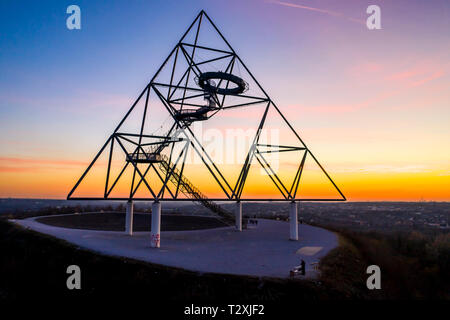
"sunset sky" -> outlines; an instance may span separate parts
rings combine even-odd
[[[78,178],[201,9],[205,10],[347,197],[350,201],[379,200],[417,201],[421,200],[450,201],[450,2],[446,0],[425,1],[401,0],[339,1],[313,0],[141,1],[78,1],[1,1],[0,6],[0,197],[43,198],[65,198]],[[81,9],[81,30],[67,30],[66,25],[66,7],[76,3]],[[381,30],[368,30],[366,9],[371,3],[381,7]],[[230,117],[220,124],[224,128],[236,126],[235,118]],[[215,192],[205,177],[201,190]],[[253,184],[251,194],[257,194],[264,187]],[[251,118],[251,113],[243,111],[241,116]]]

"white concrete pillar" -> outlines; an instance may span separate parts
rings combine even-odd
[[[152,213],[151,211],[152,216],[151,229],[151,247],[155,248],[159,248],[160,246],[160,235],[161,213],[161,203],[156,201],[152,204]]]
[[[235,205],[235,214],[236,230],[238,231],[242,231],[242,203],[239,201],[237,201]]]
[[[134,206],[133,201],[128,201],[126,206],[126,210],[125,229],[125,233],[129,235],[132,235],[133,233],[133,216]]]
[[[297,207],[297,203],[294,201],[293,200],[290,204],[290,240],[298,241],[298,220]]]

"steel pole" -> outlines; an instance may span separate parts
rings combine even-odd
[[[235,214],[236,230],[238,231],[242,231],[242,203],[239,201],[237,201],[235,205]]]
[[[127,202],[126,209],[125,231],[126,234],[131,235],[133,234],[133,215],[134,207],[133,200],[132,202],[131,200]]]
[[[298,239],[298,217],[297,206],[297,202],[293,201],[290,204],[290,240],[297,241]]]
[[[152,205],[152,209],[151,236],[151,247],[155,248],[159,248],[160,246],[160,234],[161,212],[161,204],[159,201],[155,201]]]

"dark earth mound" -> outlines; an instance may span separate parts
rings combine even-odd
[[[108,231],[125,231],[125,213],[113,212],[105,212],[103,213],[88,213],[53,216],[37,218],[38,222],[54,226],[77,229],[97,230]],[[217,228],[228,226],[222,221],[215,217],[176,215],[171,214],[167,216],[163,214],[161,220],[161,231],[171,231],[194,230]],[[151,227],[151,214],[145,214],[135,213],[133,219],[133,231],[150,231]]]

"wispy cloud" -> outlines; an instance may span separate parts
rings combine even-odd
[[[441,77],[445,74],[444,73],[442,70],[437,70],[431,74],[419,80],[413,82],[411,85],[413,87],[422,85],[428,82]]]
[[[335,168],[334,169],[335,172],[356,173],[421,173],[428,172],[431,170],[427,166],[419,164],[415,165],[401,165],[379,164],[374,165],[358,166]]]
[[[45,171],[46,172],[56,170],[66,170],[72,168],[82,167],[87,166],[88,162],[81,161],[61,159],[49,159],[31,158],[9,157],[0,157],[0,173],[37,173]]]
[[[20,94],[12,93],[0,94],[0,104],[4,109],[9,108],[13,105],[19,105],[31,108],[53,110],[63,110],[68,111],[71,113],[78,113],[85,114],[90,113],[94,110],[100,111],[105,110],[113,111],[118,110],[127,110],[133,101],[133,98],[118,94],[97,92],[83,92],[78,94],[78,96],[69,97],[61,97],[57,96],[51,97],[40,97],[28,96]]]
[[[403,70],[390,74],[385,77],[385,80],[391,82],[406,85],[404,86],[412,87],[419,86],[441,77],[447,73],[450,66],[450,63],[443,63],[439,60],[435,61],[426,60],[424,61],[417,61],[411,66]]]
[[[450,67],[450,63],[443,63],[442,57],[437,56],[434,60],[430,59],[417,59],[400,69],[390,64],[385,64],[370,62],[363,62],[355,65],[348,69],[347,75],[352,78],[354,82],[364,79],[373,81],[374,88],[382,88],[379,91],[374,89],[374,93],[370,96],[358,102],[351,101],[347,104],[330,102],[329,104],[307,105],[303,105],[299,104],[287,106],[282,110],[294,116],[300,112],[304,114],[341,114],[355,112],[374,106],[379,107],[382,103],[390,98],[404,94],[410,91],[417,90],[417,87],[424,86],[437,79],[439,79],[449,74]],[[433,88],[438,88],[435,83]],[[438,89],[441,91],[446,89]],[[427,107],[427,104],[422,105]]]
[[[342,13],[334,11],[323,9],[307,6],[300,4],[281,1],[267,1],[267,2],[283,6],[289,7],[306,10],[312,11],[336,17],[341,17],[349,21],[365,25],[366,23],[365,21],[357,19],[344,16]]]
[[[21,173],[32,172],[36,172],[36,168],[34,167],[16,167],[0,166],[0,173]]]
[[[8,157],[0,157],[0,165],[6,164],[9,165],[25,165],[23,164],[32,165],[53,165],[74,166],[87,165],[87,162],[70,160],[60,159],[46,159],[30,158]]]
[[[362,104],[349,104],[347,105],[334,104],[312,105],[292,105],[288,106],[282,110],[283,112],[287,111],[287,115],[291,115],[293,116],[298,115],[299,112],[303,114],[338,114],[343,113],[354,112],[365,106]]]

